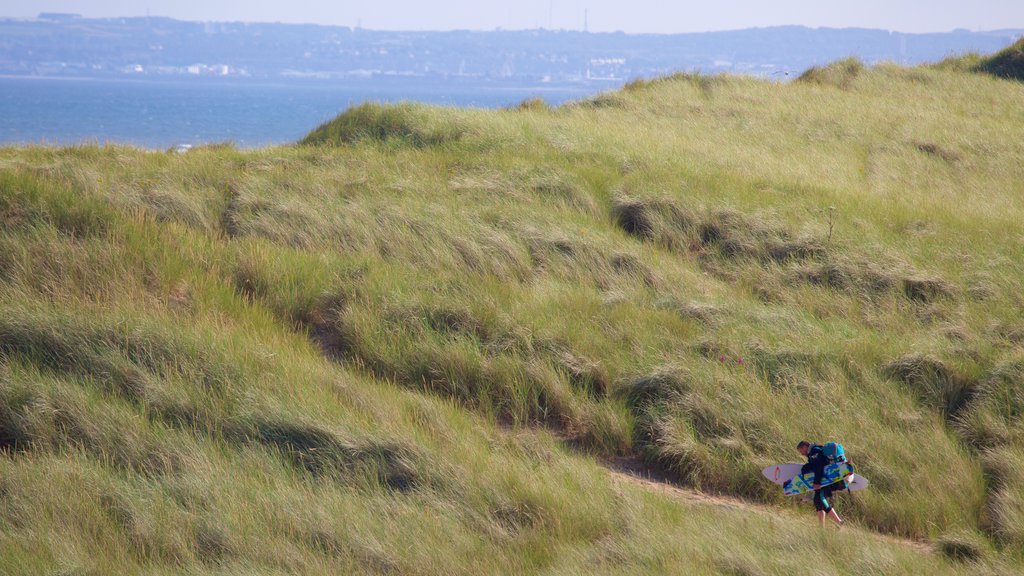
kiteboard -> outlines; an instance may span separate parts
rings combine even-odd
[[[770,466],[761,471],[767,479],[783,487],[784,493],[788,496],[802,495],[813,492],[813,473],[801,475],[802,464],[787,463]],[[828,486],[846,480],[848,484],[847,489],[851,492],[862,490],[868,486],[868,480],[859,474],[854,473],[853,465],[848,462],[841,462],[827,465],[821,482],[821,486]]]

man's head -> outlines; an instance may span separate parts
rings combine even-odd
[[[803,440],[798,443],[797,448],[798,452],[802,455],[806,457],[808,453],[810,447],[810,443],[804,440]]]

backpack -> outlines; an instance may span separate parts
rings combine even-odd
[[[841,443],[833,442],[827,442],[822,447],[822,453],[828,460],[830,464],[837,463],[846,462],[846,458],[844,448]]]

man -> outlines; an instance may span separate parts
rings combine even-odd
[[[807,458],[807,463],[801,468],[801,474],[813,472],[814,476],[812,487],[814,491],[813,501],[821,524],[823,528],[826,515],[833,519],[841,527],[844,523],[828,500],[834,492],[845,488],[845,481],[823,487],[820,484],[825,468],[830,462],[821,445],[813,444],[802,440],[797,447],[799,453]]]

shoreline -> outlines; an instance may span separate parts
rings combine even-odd
[[[427,77],[389,76],[383,75],[372,77],[340,78],[288,77],[265,78],[202,76],[89,76],[16,74],[0,73],[0,80],[40,81],[102,82],[132,84],[167,84],[212,86],[289,87],[301,86],[323,88],[362,87],[369,88],[376,87],[385,88],[410,83],[417,83],[422,86],[439,87],[443,86],[470,87],[498,92],[525,90],[540,92],[570,92],[589,93],[616,88],[636,79],[616,78],[592,78],[585,81],[573,82],[519,82],[515,80],[501,80],[482,78],[455,77],[449,78]]]

